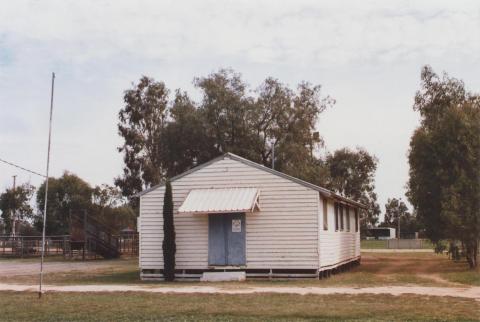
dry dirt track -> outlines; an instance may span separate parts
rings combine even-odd
[[[395,295],[412,294],[428,296],[448,296],[474,299],[480,302],[480,287],[469,287],[461,288],[443,287],[397,286],[358,288],[340,287],[249,287],[234,289],[228,289],[212,286],[181,286],[177,287],[133,285],[77,285],[61,286],[45,285],[44,290],[49,292],[146,292],[168,294],[168,293],[187,294],[197,293],[210,294],[247,294],[262,293],[295,294],[302,295],[311,294],[318,295],[341,294],[347,294],[351,295],[360,294],[388,294]],[[0,291],[38,291],[37,286],[31,285],[7,284],[0,284]]]
[[[109,267],[116,264],[116,262],[110,261],[97,261],[99,262],[91,261],[82,262],[74,261],[69,262],[44,262],[44,270],[49,273],[78,271],[87,272],[102,268]],[[40,260],[36,261],[25,262],[18,260],[6,261],[8,260],[0,261],[0,276],[5,277],[10,277],[24,275],[29,275],[38,274],[40,267]]]
[[[264,293],[305,294],[316,294],[320,295],[333,294],[389,294],[393,295],[412,294],[434,296],[449,296],[474,299],[480,301],[480,286],[471,287],[446,281],[437,274],[439,262],[437,258],[430,258],[402,257],[394,258],[382,256],[373,256],[365,255],[362,259],[362,267],[363,271],[379,275],[394,275],[400,272],[406,271],[424,278],[434,280],[446,287],[414,286],[415,285],[401,286],[358,287],[280,286],[266,286],[238,285],[234,288],[229,288],[221,285],[209,284],[189,286],[183,285],[172,287],[168,285],[138,284],[133,283],[120,285],[103,284],[87,285],[68,285],[62,286],[48,285],[43,289],[47,291],[62,292],[126,292],[179,293],[206,293],[241,294]],[[36,291],[38,286],[30,285],[31,281],[19,282],[24,284],[14,284],[16,276],[29,275],[38,275],[39,264],[37,261],[3,260],[0,263],[0,282],[0,291]],[[45,262],[45,271],[49,273],[58,273],[93,272],[131,265],[132,261],[90,261],[86,262]]]

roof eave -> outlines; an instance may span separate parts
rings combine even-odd
[[[282,177],[317,191],[321,194],[325,196],[330,198],[339,200],[350,204],[363,209],[368,209],[368,207],[363,204],[342,196],[332,191],[305,181],[301,179],[291,176],[273,169],[269,168],[257,163],[234,154],[230,153],[226,153],[225,155],[232,159],[271,173],[278,176]]]
[[[281,177],[317,191],[321,194],[329,198],[336,199],[347,203],[363,209],[368,209],[367,206],[337,194],[325,188],[317,186],[313,184],[300,179],[267,167],[229,152],[228,152],[211,160],[193,168],[182,173],[170,179],[171,182],[181,178],[191,173],[201,169],[213,163],[223,159],[228,158],[235,160],[254,167]],[[140,197],[166,184],[164,181],[160,183],[134,195],[131,197]]]

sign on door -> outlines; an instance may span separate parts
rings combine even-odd
[[[241,232],[241,219],[232,219],[232,232]]]

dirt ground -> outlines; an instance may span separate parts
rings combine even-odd
[[[58,273],[79,271],[84,272],[94,271],[109,268],[118,265],[118,261],[110,261],[103,260],[99,261],[87,261],[83,262],[77,261],[68,261],[44,262],[44,272],[49,273]],[[40,267],[40,258],[38,261],[28,260],[29,261],[21,260],[0,260],[0,276],[5,277],[9,277],[31,275],[38,274]]]
[[[387,294],[396,295],[411,294],[435,296],[449,296],[473,299],[480,301],[480,287],[451,282],[442,277],[445,272],[462,272],[466,269],[460,263],[454,264],[447,259],[431,254],[386,254],[364,253],[362,257],[362,264],[351,272],[346,272],[337,275],[328,282],[320,285],[315,279],[308,283],[300,283],[294,282],[283,284],[255,283],[205,284],[201,283],[191,284],[178,284],[174,286],[165,283],[147,284],[140,282],[119,281],[117,285],[107,284],[101,281],[89,284],[75,282],[64,285],[45,285],[44,290],[59,292],[123,292],[127,291],[138,292],[167,293],[244,294],[260,293],[303,294],[325,295],[332,294]],[[48,274],[55,275],[64,274],[68,276],[88,274],[96,276],[106,273],[128,271],[138,277],[136,259],[123,260],[73,261],[45,261],[44,271]],[[39,268],[39,262],[35,260],[0,260],[0,291],[37,291],[35,283]],[[407,276],[408,279],[397,281],[389,285],[376,284],[375,281],[383,279],[389,282],[392,276]],[[361,285],[355,285],[356,280],[369,277],[369,282]],[[416,284],[412,277],[431,281],[431,283]],[[30,280],[21,278],[26,276],[31,276]]]
[[[346,287],[260,287],[256,286],[244,288],[228,289],[222,287],[210,286],[178,286],[172,287],[164,286],[126,285],[82,285],[60,286],[46,285],[43,289],[47,292],[135,292],[142,292],[171,294],[237,294],[272,293],[278,294],[317,295],[346,294],[350,295],[363,294],[388,294],[396,296],[407,294],[423,295],[428,296],[448,296],[473,299],[480,301],[480,287],[467,287],[461,288],[443,287],[397,286],[356,288]],[[34,292],[38,291],[38,287],[34,285],[0,284],[0,291],[27,291]]]
[[[361,266],[360,267],[362,271],[381,275],[386,275],[400,273],[408,273],[414,275],[426,275],[431,277],[443,271],[444,268],[440,265],[436,257],[425,254],[418,254],[414,252],[403,252],[401,253],[387,252],[378,253],[369,251],[362,254]],[[44,262],[44,273],[69,273],[77,271],[84,273],[92,273],[99,272],[128,265],[136,267],[136,258],[132,258],[124,260],[99,260],[79,261],[57,260]],[[0,277],[33,275],[38,274],[40,263],[40,259],[0,259]]]
[[[450,261],[446,256],[430,253],[423,253],[407,252],[397,253],[393,252],[387,253],[367,252],[362,254],[362,266],[361,271],[373,274],[379,278],[384,278],[402,274],[406,274],[420,279],[429,280],[442,286],[461,287],[462,283],[453,282],[444,278],[445,274],[462,274],[468,271],[466,263]],[[480,275],[478,277],[480,281]]]

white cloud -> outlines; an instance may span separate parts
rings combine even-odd
[[[388,51],[392,56],[388,60],[402,58],[402,52],[417,51],[419,55],[442,54],[453,46],[463,49],[459,54],[475,56],[480,48],[480,8],[475,2],[465,2],[453,6],[447,2],[423,2],[420,6],[415,2],[348,2],[342,1],[335,6],[331,3],[254,1],[250,2],[193,1],[189,2],[141,1],[90,2],[82,1],[18,2],[9,2],[0,14],[0,28],[15,45],[27,45],[33,42],[40,42],[56,53],[55,58],[77,63],[88,62],[94,59],[103,59],[121,53],[139,55],[147,59],[162,58],[171,61],[194,59],[199,55],[212,54],[216,56],[236,55],[243,52],[254,62],[291,63],[307,61],[327,66],[375,59],[376,53]]]

